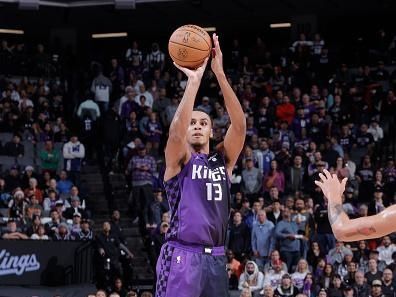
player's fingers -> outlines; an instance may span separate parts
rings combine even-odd
[[[319,177],[322,181],[323,182],[327,180],[327,178],[323,173],[319,173]]]
[[[348,178],[344,178],[341,182],[341,186],[343,192],[345,189]]]
[[[331,173],[326,169],[324,169],[323,172],[325,176],[329,179],[333,178],[332,177]]]
[[[316,185],[320,187],[322,190],[322,187],[323,183],[319,181],[314,181]]]

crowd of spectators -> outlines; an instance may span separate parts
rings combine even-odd
[[[351,218],[376,214],[395,202],[396,170],[394,161],[395,150],[396,72],[391,64],[395,59],[393,45],[381,49],[375,46],[366,48],[368,59],[357,64],[336,60],[324,38],[317,34],[312,37],[302,34],[287,51],[274,51],[259,37],[251,48],[243,47],[236,38],[224,52],[227,76],[242,105],[247,121],[246,144],[231,178],[232,208],[228,233],[227,250],[230,289],[239,289],[242,296],[394,296],[395,248],[393,235],[374,240],[346,244],[335,240],[328,221],[326,200],[313,182],[324,168],[342,178],[349,177],[344,196],[344,209]],[[12,140],[4,145],[1,153],[15,158],[17,164],[22,163],[26,142],[33,143],[36,151],[39,143],[45,142],[45,152],[35,152],[33,166],[21,172],[13,165],[0,182],[3,200],[10,210],[10,217],[19,217],[23,227],[10,218],[8,228],[17,239],[28,236],[23,229],[33,226],[46,207],[50,211],[51,223],[60,224],[53,233],[45,225],[36,237],[48,236],[62,241],[66,233],[73,237],[73,226],[86,215],[84,209],[78,211],[68,210],[69,204],[78,203],[70,193],[71,189],[78,190],[83,155],[74,149],[80,137],[86,149],[86,157],[102,164],[105,177],[117,171],[126,175],[130,189],[129,204],[131,219],[138,221],[153,267],[169,226],[170,217],[168,204],[162,188],[163,149],[169,127],[187,83],[182,73],[173,69],[157,42],[146,52],[134,41],[123,56],[109,59],[110,71],[95,61],[91,65],[92,79],[81,103],[75,108],[79,132],[72,135],[62,113],[62,103],[65,85],[40,79],[33,83],[26,78],[17,83],[2,79],[0,131],[14,133]],[[212,72],[207,68],[195,104],[213,116],[213,131],[212,148],[222,142],[229,120],[218,85]],[[98,239],[98,252],[110,258],[113,272],[122,270],[118,250],[106,249],[99,244],[113,237],[113,242],[122,242],[110,223],[106,222]],[[64,171],[56,177],[57,168],[50,159],[61,155],[64,159]],[[63,142],[63,152],[54,152],[53,142]],[[65,225],[62,220],[67,214],[72,221]],[[2,238],[12,235],[7,230]],[[69,177],[70,190],[65,189]],[[58,190],[61,180],[64,188]]]

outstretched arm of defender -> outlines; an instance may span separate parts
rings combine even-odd
[[[223,96],[228,115],[230,116],[231,124],[227,131],[224,141],[224,148],[227,165],[227,170],[230,176],[244,144],[246,132],[246,121],[245,116],[239,101],[227,80],[223,67],[223,58],[217,34],[213,34],[214,49],[214,53],[212,57],[211,67],[219,83]]]
[[[180,66],[174,63],[175,66],[187,75],[188,79],[186,88],[182,99],[177,109],[169,129],[169,135],[165,151],[166,164],[165,181],[177,174],[180,170],[182,163],[184,163],[188,155],[188,146],[186,138],[187,131],[191,120],[194,103],[208,59],[206,59],[203,65],[195,70],[188,69]]]
[[[338,240],[345,241],[353,241],[369,239],[381,237],[396,231],[394,223],[396,220],[396,205],[392,205],[377,215],[362,218],[350,219],[344,211],[342,205],[342,195],[345,189],[346,179],[341,182],[339,181],[337,175],[332,175],[329,171],[325,170],[319,175],[322,181],[314,181],[320,187],[328,200],[328,212],[329,220],[335,236]]]

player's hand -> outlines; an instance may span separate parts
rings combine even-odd
[[[338,204],[342,204],[342,195],[345,190],[346,182],[347,182],[347,178],[345,178],[340,182],[336,174],[331,174],[328,170],[324,169],[322,174],[321,172],[319,175],[321,181],[315,181],[315,184],[320,187],[323,193],[326,197],[330,203]]]
[[[223,66],[223,57],[218,38],[218,37],[215,32],[213,35],[213,41],[214,47],[212,51],[211,70],[212,68],[212,70],[216,76],[224,73]]]
[[[201,66],[194,70],[195,69],[190,69],[179,65],[174,62],[175,67],[176,67],[185,74],[188,78],[188,80],[193,81],[199,82],[202,78],[209,59],[210,58],[206,58],[204,62]]]

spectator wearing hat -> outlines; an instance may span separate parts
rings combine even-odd
[[[21,188],[17,188],[15,192],[13,194],[12,199],[9,200],[8,205],[8,210],[9,208],[8,215],[9,217],[22,219],[24,214],[25,209],[29,203],[29,202],[25,197],[24,193],[19,189]]]
[[[250,289],[250,291],[254,294],[262,290],[264,281],[264,277],[263,273],[259,271],[257,264],[253,261],[248,261],[245,266],[245,270],[241,275],[239,279],[238,289],[241,291],[244,289]]]
[[[85,148],[83,144],[79,142],[77,135],[73,135],[70,139],[70,141],[64,144],[63,149],[64,165],[64,169],[68,174],[70,178],[75,185],[79,186],[80,182],[80,174],[82,165],[82,161],[85,156]]]
[[[83,218],[87,218],[87,214],[85,210],[81,207],[81,202],[79,197],[78,196],[74,196],[72,197],[71,198],[71,206],[66,209],[63,213],[63,216],[67,219],[73,219],[73,217],[75,213],[79,213]]]
[[[81,225],[80,223],[81,228],[80,232],[74,235],[76,240],[85,241],[94,239],[93,231],[91,229],[90,224],[88,219],[81,219]]]
[[[354,294],[353,286],[352,288],[350,285],[346,284],[345,283],[342,290],[343,294],[342,297],[355,297]]]
[[[293,284],[291,277],[288,273],[285,273],[282,277],[280,285],[279,284],[275,291],[275,295],[279,296],[280,297],[289,297],[287,296],[293,297],[297,296],[298,292],[299,294],[299,289],[295,286]]]
[[[369,297],[385,297],[387,296],[382,293],[382,281],[380,279],[376,279],[368,283],[372,284],[371,285],[370,293]]]
[[[365,282],[364,274],[363,272],[358,270],[355,274],[355,279],[353,287],[355,295],[355,297],[365,297],[369,295],[370,288],[366,281]]]
[[[379,213],[389,206],[389,202],[385,199],[384,200],[383,191],[383,187],[379,186],[376,186],[374,190],[374,201],[370,202],[368,206],[368,215],[374,215]]]
[[[203,96],[201,100],[201,105],[200,103],[197,107],[197,109],[201,109],[205,111],[205,113],[210,114],[211,114],[213,109],[210,103],[210,100],[208,96]]]
[[[29,186],[29,182],[30,178],[34,178],[38,179],[39,178],[35,172],[34,167],[30,165],[29,165],[24,168],[24,172],[21,178],[23,188],[28,188]]]
[[[71,237],[72,235],[74,239],[75,238],[77,234],[81,231],[81,225],[82,215],[79,213],[77,212],[73,214],[73,216],[72,223],[68,226],[70,231]]]

